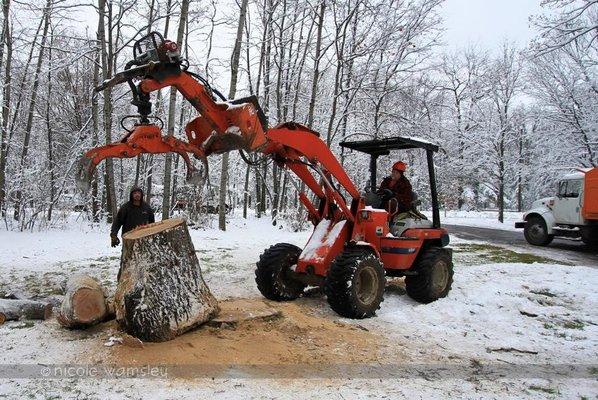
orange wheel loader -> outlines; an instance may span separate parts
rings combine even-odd
[[[261,153],[298,177],[313,194],[314,203],[303,191],[298,195],[315,229],[303,249],[288,243],[279,243],[272,246],[261,255],[255,271],[257,287],[266,298],[277,301],[292,300],[301,296],[306,286],[322,286],[331,307],[340,315],[350,318],[364,318],[373,316],[383,300],[386,276],[405,276],[407,293],[416,301],[427,303],[446,296],[451,287],[453,276],[452,251],[448,248],[449,234],[440,224],[433,159],[437,146],[414,138],[399,137],[377,140],[341,143],[345,148],[370,154],[371,190],[367,196],[362,196],[335,156],[317,132],[297,123],[289,122],[270,128],[255,96],[228,101],[200,75],[188,71],[188,62],[181,57],[176,43],[164,39],[159,33],[153,32],[133,44],[134,58],[126,64],[125,69],[98,87],[98,91],[123,83],[128,83],[139,114],[134,125],[120,141],[86,151],[78,166],[78,181],[87,187],[97,165],[105,158],[131,158],[143,153],[160,153],[175,152],[181,155],[187,165],[187,180],[199,181],[207,172],[206,156],[235,150]],[[387,208],[379,208],[383,193],[375,191],[377,159],[393,151],[418,148],[426,152],[431,191],[432,221],[422,215],[397,221],[391,201]],[[185,126],[186,141],[163,134],[160,126],[152,122],[150,93],[166,87],[175,87],[199,114]],[[203,167],[195,169],[189,154],[203,162]]]

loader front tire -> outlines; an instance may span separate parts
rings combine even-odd
[[[324,289],[329,304],[334,311],[344,317],[355,319],[361,319],[373,316],[383,300],[385,284],[385,273],[382,265],[378,258],[368,249],[357,248],[353,249],[346,249],[334,259],[331,265],[326,278]]]
[[[258,288],[264,297],[270,300],[279,301],[286,301],[293,300],[301,296],[304,290],[306,285],[292,277],[292,268],[296,265],[302,250],[298,247],[287,243],[278,243],[265,250],[256,264],[255,279]]]

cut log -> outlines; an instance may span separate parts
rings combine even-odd
[[[66,286],[66,291],[57,320],[63,326],[69,328],[83,328],[91,326],[105,320],[108,312],[104,291],[100,284],[93,278],[87,275],[82,274],[78,274],[69,279]]]
[[[32,300],[18,299],[20,300],[6,299],[0,299],[0,320],[6,321],[24,319],[37,319],[44,320],[50,318],[52,314],[52,305],[44,302]]]
[[[169,219],[136,229],[123,235],[123,245],[117,290],[114,299],[116,318],[122,328],[128,333],[144,341],[156,342],[167,341],[209,320],[218,313],[218,303],[203,280],[199,263],[185,221],[181,219]]]

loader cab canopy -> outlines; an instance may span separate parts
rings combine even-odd
[[[439,146],[431,142],[419,138],[409,137],[392,137],[390,138],[371,140],[347,142],[341,142],[340,145],[346,148],[359,151],[377,156],[390,154],[390,151],[395,150],[401,150],[419,148],[436,152],[439,150]]]
[[[439,208],[433,159],[433,153],[439,151],[439,146],[423,139],[411,137],[396,136],[389,138],[359,141],[345,141],[340,143],[341,147],[366,153],[370,155],[370,182],[372,191],[376,190],[376,183],[377,161],[378,157],[389,155],[391,151],[400,150],[415,149],[420,148],[426,152],[431,192],[433,219],[433,228],[440,228]]]

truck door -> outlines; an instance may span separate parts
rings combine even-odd
[[[578,225],[582,225],[581,210],[581,201],[582,179],[570,179],[560,181],[558,190],[553,209],[556,223],[563,224]]]

